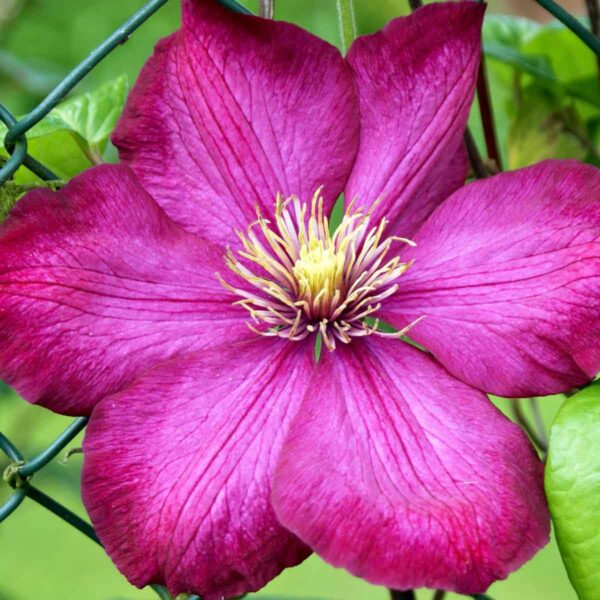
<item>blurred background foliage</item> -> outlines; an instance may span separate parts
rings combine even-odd
[[[516,168],[550,157],[572,157],[600,165],[600,92],[598,63],[592,52],[559,23],[552,21],[532,2],[492,0],[484,27],[484,45],[495,120],[504,168]],[[140,0],[0,0],[0,101],[18,116],[33,108],[62,77],[144,2]],[[129,586],[99,547],[28,499],[0,528],[0,600],[82,600],[117,600],[152,599],[156,597],[150,590],[139,591]],[[179,26],[179,2],[172,0],[87,76],[74,92],[75,96],[31,132],[30,152],[66,179],[92,164],[101,155],[110,161],[116,157],[106,138],[127,90],[158,38],[165,36]],[[287,571],[256,597],[352,600],[384,600],[390,596],[385,589],[372,586],[313,557],[299,567]],[[554,541],[521,570],[491,587],[489,594],[496,600],[574,600],[576,596],[569,583]],[[10,437],[27,457],[43,449],[70,421],[24,402],[6,387],[0,387],[0,429]],[[334,0],[277,0],[275,16],[298,24],[339,46]],[[55,461],[36,475],[36,485],[85,517],[79,494],[81,456],[75,454],[65,464]],[[408,12],[406,0],[355,0],[359,33],[376,31],[392,18]],[[542,400],[544,418],[548,427],[563,398],[555,397]],[[470,125],[482,151],[483,143],[478,110],[475,105]],[[33,176],[22,168],[15,183],[31,182]],[[583,13],[584,1],[564,4]],[[0,486],[0,503],[9,496],[8,486]],[[431,599],[431,592],[418,592],[418,600]],[[499,406],[507,412],[508,401],[497,399]],[[525,11],[537,21],[516,16]],[[248,0],[247,6],[257,11],[257,2]],[[0,456],[0,472],[7,464]]]

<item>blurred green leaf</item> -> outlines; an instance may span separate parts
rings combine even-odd
[[[596,384],[571,397],[564,403],[553,424],[551,431],[545,486],[558,543],[569,577],[581,600],[600,600],[600,453],[598,449],[600,437],[600,385]]]
[[[543,25],[528,19],[511,15],[499,15],[491,14],[486,17],[483,28],[483,35],[485,46],[491,49],[494,57],[537,74],[548,76],[559,81],[569,81],[595,74],[598,68],[593,52],[588,48],[563,24],[555,20]]]
[[[38,61],[34,61],[26,62],[15,55],[0,49],[0,76],[4,79],[13,83],[34,96],[42,96],[48,93],[61,79],[65,74],[55,66]]]
[[[554,74],[560,81],[567,82],[584,77],[588,77],[597,73],[597,63],[594,53],[575,35],[561,23],[557,21],[553,21],[539,28],[535,35],[523,40],[520,50],[529,55],[543,55],[549,60]]]
[[[528,56],[519,51],[518,49],[504,44],[493,42],[484,42],[484,51],[486,56],[498,60],[529,74],[549,81],[556,82],[556,78],[553,73],[549,60],[543,56]]]
[[[562,24],[556,21],[543,25],[518,17],[507,15],[489,15],[485,20],[483,33],[485,54],[488,58],[488,76],[494,102],[495,119],[503,158],[510,168],[518,168],[546,158],[576,158],[600,165],[600,156],[594,140],[595,128],[590,125],[600,117],[600,80],[596,61],[590,50]],[[572,66],[581,59],[576,68]]]
[[[530,86],[524,92],[515,116],[511,123],[508,134],[508,167],[513,170],[549,158],[569,158],[584,159],[592,147],[587,137],[585,125],[572,105],[564,107],[555,97],[536,87]]]
[[[529,75],[552,91],[564,94],[593,105],[593,110],[597,111],[600,107],[600,81],[597,70],[597,64],[593,54],[576,36],[561,23],[555,22],[542,26],[527,19],[505,15],[490,15],[484,25],[484,51],[488,57],[510,66],[522,74]]]
[[[550,61],[543,53],[528,55],[522,52],[523,45],[540,31],[541,26],[535,22],[527,19],[508,15],[490,15],[485,19],[483,28],[484,50],[486,55],[532,75],[552,81],[556,80]]]
[[[598,75],[593,75],[593,76],[576,79],[566,83],[563,87],[568,96],[578,99],[583,100],[596,108],[600,108],[600,88]],[[596,109],[594,112],[598,112]]]
[[[560,23],[552,22],[540,29],[538,33],[523,45],[522,51],[527,54],[543,54],[549,61],[557,81],[555,87],[562,90],[570,96],[583,101],[578,103],[577,107],[584,119],[598,115],[600,110],[600,80],[598,72],[598,65],[594,53],[569,30]]]
[[[536,22],[525,18],[510,15],[500,14],[490,14],[486,16],[483,27],[483,35],[486,40],[519,49],[527,41],[536,35],[541,30],[542,26]]]

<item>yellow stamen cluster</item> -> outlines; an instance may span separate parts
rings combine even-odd
[[[337,340],[348,344],[353,337],[373,334],[401,336],[406,330],[393,334],[385,334],[378,330],[378,320],[372,316],[380,309],[382,301],[396,292],[398,285],[396,281],[411,265],[401,262],[398,256],[387,259],[392,243],[399,241],[412,244],[408,239],[394,237],[383,238],[386,220],[382,220],[378,226],[370,227],[371,213],[349,206],[337,230],[331,235],[327,217],[323,215],[323,200],[318,189],[313,198],[307,219],[308,206],[294,196],[284,200],[278,195],[275,210],[275,222],[271,223],[258,212],[257,221],[250,225],[246,233],[237,232],[243,247],[235,254],[228,249],[227,266],[250,286],[235,286],[220,279],[224,285],[242,298],[238,303],[249,311],[254,323],[251,328],[262,335],[299,340],[320,331],[326,348],[334,351]],[[364,320],[371,316],[370,324]]]
[[[293,271],[299,286],[299,296],[305,300],[307,304],[319,309],[326,300],[332,297],[343,288],[343,279],[345,260],[343,252],[336,252],[332,246],[327,246],[322,240],[311,239],[307,247],[301,247],[300,257],[294,266]]]

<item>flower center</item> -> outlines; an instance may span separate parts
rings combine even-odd
[[[250,225],[246,233],[238,232],[243,248],[235,254],[229,249],[227,255],[227,266],[246,284],[234,285],[221,279],[223,285],[241,297],[237,303],[248,310],[253,321],[248,326],[259,334],[299,340],[317,332],[321,333],[325,347],[334,351],[337,340],[348,344],[353,337],[373,334],[402,336],[407,330],[391,334],[379,331],[376,314],[384,300],[398,290],[397,279],[410,267],[397,256],[389,256],[393,242],[413,243],[403,238],[382,236],[387,223],[384,218],[377,226],[370,225],[371,213],[349,206],[336,232],[330,234],[328,219],[323,214],[323,201],[318,189],[313,198],[308,216],[308,206],[294,196],[287,199],[277,198],[274,224],[259,213],[257,220]]]
[[[344,252],[336,252],[333,247],[327,246],[322,240],[313,240],[309,245],[301,247],[300,258],[296,262],[293,269],[294,274],[298,282],[301,296],[306,299],[317,296],[321,294],[330,299],[342,285],[345,260]]]
[[[346,261],[345,254],[341,251],[336,251],[330,240],[322,240],[313,238],[301,247],[299,259],[295,263],[293,269],[298,285],[298,298],[305,302],[307,307],[314,307],[322,318],[327,316],[328,309],[337,293],[340,294],[344,286],[344,268]]]

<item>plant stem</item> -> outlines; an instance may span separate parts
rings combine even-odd
[[[274,19],[274,4],[275,0],[260,0],[259,15],[264,18],[269,19]]]
[[[494,162],[498,170],[502,169],[500,154],[498,146],[492,106],[485,65],[485,58],[482,51],[479,68],[477,83],[477,95],[479,102],[480,114],[485,140],[488,158]]]
[[[600,40],[572,15],[553,0],[534,0],[541,6],[547,10],[551,14],[560,21],[568,28],[585,44],[598,56],[600,56]]]
[[[600,37],[600,10],[598,0],[586,0],[586,5],[590,22],[591,30],[594,36],[598,38]]]
[[[442,590],[436,590],[433,597],[433,600],[444,600],[444,599],[446,595],[446,591]]]
[[[416,600],[415,594],[413,590],[408,590],[402,591],[390,589],[390,594],[391,600]]]
[[[537,431],[531,424],[522,410],[521,401],[520,399],[513,399],[511,403],[511,407],[516,421],[521,425],[535,445],[536,445],[542,453],[547,453],[548,447],[548,443],[545,437],[540,437]]]
[[[538,400],[539,399],[535,397],[529,398],[530,407],[532,412],[535,427],[538,438],[541,440],[543,444],[546,449],[548,448],[548,442],[549,442],[542,416]]]
[[[469,161],[475,175],[477,179],[482,179],[488,177],[488,170],[480,154],[475,141],[468,127],[464,135],[464,142],[468,153]]]
[[[600,39],[600,8],[597,0],[586,0],[586,4],[588,15],[590,22],[590,26],[592,34],[598,39]],[[600,56],[597,56],[597,60],[599,72],[600,72]]]
[[[408,0],[409,5],[411,10],[413,11],[416,10],[422,6],[423,6],[423,4],[422,0]]]
[[[173,598],[171,594],[163,587],[158,585],[152,584],[150,586],[156,593],[159,596],[160,600],[173,600]]]
[[[342,52],[345,54],[357,35],[357,32],[354,9],[353,0],[336,0],[336,5],[338,17],[338,21],[342,46]]]

